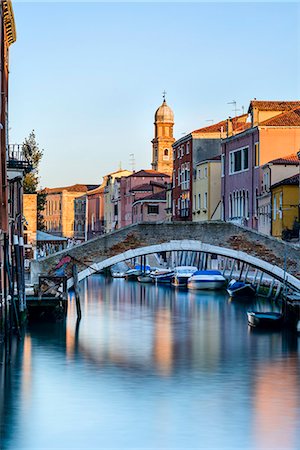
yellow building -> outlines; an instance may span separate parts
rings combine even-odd
[[[37,221],[37,193],[31,194],[23,194],[23,216],[25,221],[24,224],[24,244],[33,245],[34,247],[36,243]]]
[[[162,104],[157,110],[155,114],[155,120],[154,124],[155,128],[155,135],[152,141],[152,169],[159,172],[168,174],[171,178],[173,170],[173,156],[172,145],[175,141],[173,136],[174,116],[173,112],[166,102],[165,97]]]
[[[196,164],[195,173],[194,172],[192,191],[192,220],[194,221],[221,220],[221,156],[217,156],[209,160],[203,161]]]
[[[271,187],[272,209],[272,236],[280,238],[283,236],[283,233],[293,229],[295,221],[299,220],[299,174],[297,174],[281,181],[275,184]]]

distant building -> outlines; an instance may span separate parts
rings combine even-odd
[[[239,223],[254,229],[258,229],[258,201],[263,183],[261,166],[265,164],[272,159],[283,157],[287,154],[296,153],[300,146],[300,102],[278,101],[262,101],[252,100],[248,110],[251,120],[248,128],[235,135],[230,135],[222,141],[222,216],[224,220]]]
[[[82,241],[84,241],[86,237],[86,210],[87,194],[83,195],[74,199],[74,239]]]
[[[152,183],[153,191],[151,194],[136,200],[132,206],[132,219],[133,223],[148,222],[159,222],[166,221],[166,190],[167,186],[161,186],[159,187]]]
[[[94,189],[88,191],[86,195],[87,208],[86,213],[87,233],[86,238],[90,239],[100,235],[104,233],[104,191],[105,183],[103,180],[102,184]]]
[[[24,229],[24,244],[25,252],[27,257],[26,259],[34,259],[34,252],[36,248],[37,242],[37,193],[33,194],[23,194],[23,207]]]
[[[120,181],[119,181],[121,177],[127,177],[133,173],[130,171],[121,169],[113,173],[108,174],[105,178],[104,195],[104,230],[106,233],[114,230],[118,228],[120,219],[119,216],[119,208],[120,186]]]
[[[133,223],[133,216],[132,207],[133,203],[142,198],[152,193],[153,191],[151,183],[158,183],[159,185],[164,187],[170,181],[170,177],[167,174],[158,172],[154,170],[141,170],[126,177],[120,177],[120,196],[118,206],[118,210],[120,213],[120,228],[129,225]]]
[[[271,186],[272,206],[272,236],[280,238],[284,237],[283,233],[293,229],[295,222],[299,222],[299,173],[283,180]]]
[[[175,141],[173,136],[174,116],[173,112],[164,99],[163,103],[157,110],[155,114],[154,130],[155,132],[154,138],[152,141],[152,169],[158,172],[168,174],[171,178],[173,169],[172,149],[172,145]]]
[[[220,155],[208,160],[197,163],[194,172],[193,182],[192,215],[192,220],[198,222],[208,220],[221,220],[221,157]]]
[[[58,236],[70,238],[74,238],[75,224],[75,215],[74,200],[79,197],[83,197],[89,190],[96,188],[96,185],[75,184],[71,186],[52,188],[45,188],[44,192],[47,194],[46,203],[44,213],[44,222],[48,233]]]
[[[260,193],[258,197],[258,231],[267,235],[271,235],[272,215],[272,205],[271,186],[285,179],[297,174],[299,171],[299,161],[296,155],[291,155],[280,158],[278,158],[267,163],[262,166],[262,183]]]

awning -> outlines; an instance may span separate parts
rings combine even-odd
[[[52,235],[48,233],[41,231],[38,230],[36,234],[36,241],[39,242],[54,242],[67,241],[67,238],[60,237],[58,236]]]

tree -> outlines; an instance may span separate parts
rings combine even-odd
[[[24,141],[22,145],[22,149],[25,159],[28,161],[30,169],[26,174],[24,178],[23,185],[23,189],[25,194],[30,194],[37,193],[37,229],[42,231],[45,230],[43,212],[45,208],[46,200],[46,195],[45,191],[38,191],[39,181],[39,165],[43,155],[43,150],[39,148],[39,145],[36,140],[35,132],[34,129]]]

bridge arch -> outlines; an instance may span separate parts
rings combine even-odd
[[[99,272],[116,264],[122,262],[135,258],[147,255],[164,252],[176,252],[181,251],[196,252],[220,256],[242,262],[270,276],[281,283],[285,283],[292,290],[300,292],[300,280],[276,265],[273,265],[256,257],[241,251],[209,244],[195,240],[174,240],[164,243],[132,249],[101,261],[91,264],[91,266],[79,272],[77,280],[81,281],[96,272]],[[73,287],[73,278],[68,279],[68,288]]]

